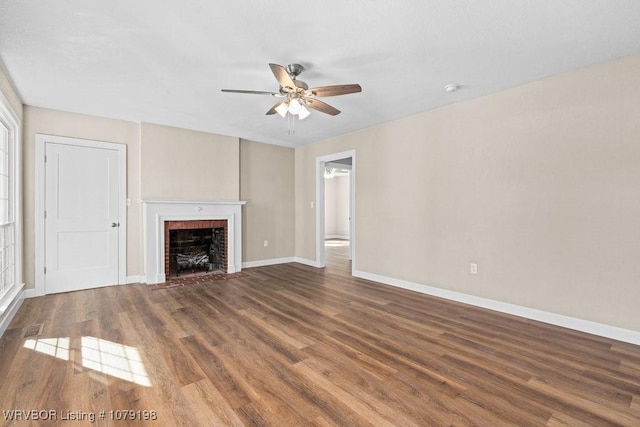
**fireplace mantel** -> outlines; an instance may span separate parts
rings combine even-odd
[[[164,261],[164,221],[194,220],[228,220],[228,262],[227,273],[240,272],[242,264],[242,221],[241,208],[247,201],[201,201],[143,200],[144,259],[145,273],[145,282],[149,284],[162,283],[166,280]]]

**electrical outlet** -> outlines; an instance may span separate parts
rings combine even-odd
[[[471,263],[470,266],[470,274],[477,274],[478,270],[478,265],[474,263]]]
[[[268,247],[268,240],[264,240],[264,247]]]

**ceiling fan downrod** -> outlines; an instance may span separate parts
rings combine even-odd
[[[298,75],[300,75],[304,68],[301,64],[294,63],[286,65],[286,70],[289,75],[293,79],[291,80],[295,80]]]

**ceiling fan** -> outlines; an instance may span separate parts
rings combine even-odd
[[[349,84],[317,87],[309,89],[308,85],[297,78],[304,69],[302,65],[294,63],[286,66],[270,63],[269,65],[280,86],[279,92],[274,92],[243,90],[222,89],[222,92],[267,95],[284,98],[267,111],[267,116],[277,113],[284,117],[288,115],[297,116],[301,120],[305,118],[310,114],[307,107],[333,116],[339,114],[340,110],[316,98],[342,95],[361,92],[361,87],[357,84]]]

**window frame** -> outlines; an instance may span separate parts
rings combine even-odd
[[[15,302],[22,297],[22,290],[24,286],[22,271],[23,260],[22,191],[22,180],[20,176],[22,172],[21,158],[22,154],[22,137],[21,120],[11,106],[4,94],[0,90],[0,121],[8,130],[8,145],[9,213],[10,222],[14,225],[13,238],[13,283],[6,289],[0,289],[0,320],[15,306]]]

